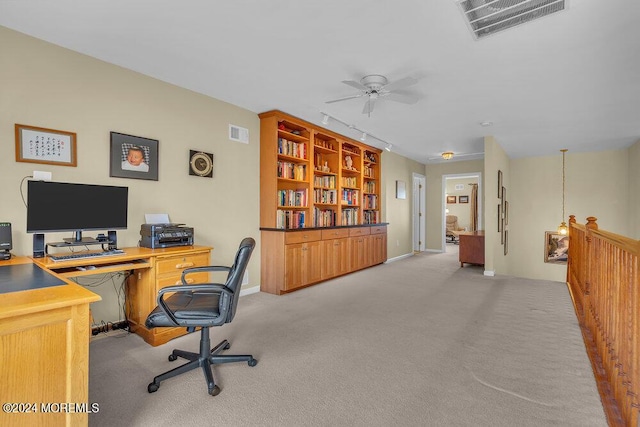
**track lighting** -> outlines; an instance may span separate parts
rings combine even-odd
[[[360,141],[366,141],[367,138],[372,138],[386,145],[384,150],[391,151],[392,146],[393,145],[367,132],[360,129],[353,124],[347,123],[327,113],[321,111],[320,113],[323,116],[322,121],[322,125],[327,125],[330,119],[334,121],[343,125],[351,130],[361,133]]]
[[[361,141],[365,141],[366,139],[367,134],[364,131],[360,139]]]
[[[385,150],[389,152],[391,152],[392,144],[388,143],[386,143]]]
[[[327,125],[329,121],[330,116],[326,114],[323,115],[322,124]]]

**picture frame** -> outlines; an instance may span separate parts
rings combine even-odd
[[[505,229],[504,234],[504,250],[503,254],[505,257],[508,253],[508,230]]]
[[[498,225],[498,232],[502,232],[503,219],[502,214],[502,204],[500,203],[498,203],[497,211]]]
[[[498,192],[498,198],[502,198],[503,179],[503,174],[501,170],[498,170],[498,182],[497,186]]]
[[[446,203],[449,204],[455,204],[457,199],[457,197],[455,196],[446,196]]]
[[[545,231],[545,244],[544,261],[545,263],[560,264],[567,264],[568,259],[569,237],[568,235],[562,235],[554,231]]]
[[[77,135],[73,132],[64,131],[20,124],[15,124],[15,157],[16,162],[22,162],[77,167]]]
[[[117,177],[158,181],[158,151],[159,141],[152,139],[130,135],[112,131],[110,134],[110,177]]]
[[[396,180],[396,198],[399,199],[406,199],[406,184],[404,181]]]
[[[469,196],[467,195],[460,195],[462,196],[458,196],[458,202],[461,203],[469,203]]]
[[[505,221],[505,225],[508,225],[508,219],[509,205],[508,201],[505,201],[504,217]]]
[[[506,197],[507,191],[506,189],[503,185],[502,190],[502,195],[501,199],[503,215],[505,211],[505,205],[507,197],[507,195]]]

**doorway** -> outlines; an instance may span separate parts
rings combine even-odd
[[[458,227],[470,231],[474,228],[477,230],[483,230],[482,185],[481,172],[473,173],[443,175],[442,186],[442,244],[443,252],[458,250],[455,244],[448,243],[446,233],[446,221],[447,215],[456,215],[458,222]],[[477,191],[474,192],[474,184]],[[475,208],[474,205],[474,194],[475,196]]]

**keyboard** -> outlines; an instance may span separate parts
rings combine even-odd
[[[62,261],[66,261],[84,259],[94,259],[98,258],[111,256],[124,254],[124,250],[114,249],[100,252],[80,252],[62,255],[48,255],[50,259],[57,262]]]

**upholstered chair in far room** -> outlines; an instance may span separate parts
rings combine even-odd
[[[464,231],[464,227],[459,227],[458,223],[458,219],[456,215],[446,215],[446,233],[447,241],[451,243],[458,243],[459,239],[459,231]]]
[[[251,355],[220,355],[222,351],[230,348],[230,344],[226,339],[211,349],[210,342],[209,329],[232,321],[236,312],[240,295],[241,282],[256,242],[251,238],[245,238],[241,242],[232,266],[214,266],[189,268],[183,271],[181,279],[183,285],[165,287],[159,291],[157,298],[158,305],[148,316],[145,323],[148,328],[165,327],[186,327],[190,333],[201,327],[200,349],[199,353],[175,350],[168,357],[169,361],[175,361],[179,356],[190,361],[156,377],[148,386],[148,393],[156,392],[163,381],[199,367],[203,370],[209,393],[214,396],[220,393],[221,389],[215,383],[211,366],[217,364],[235,362],[247,362],[249,366],[256,366],[257,360]],[[225,283],[213,283],[187,284],[186,276],[193,273],[214,272],[228,271]]]

